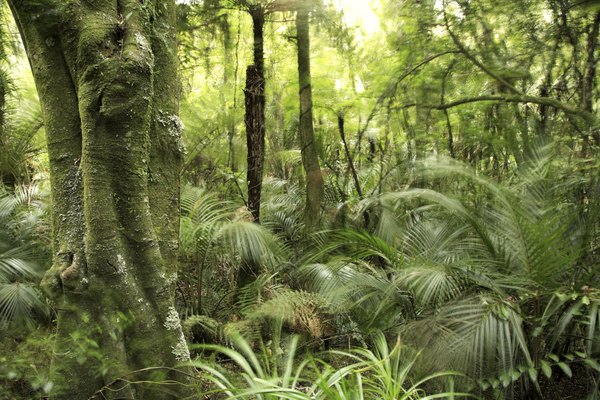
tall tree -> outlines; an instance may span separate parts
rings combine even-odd
[[[264,28],[267,15],[279,11],[289,11],[294,5],[297,0],[235,0],[237,5],[249,13],[252,19],[253,31],[253,64],[247,67],[246,85],[245,92],[246,97],[245,102],[246,112],[245,117],[247,144],[247,159],[248,207],[256,223],[260,223],[260,210],[265,151],[265,83],[264,60]]]
[[[6,97],[8,89],[8,75],[5,69],[5,67],[7,56],[5,50],[7,43],[5,27],[4,23],[0,27],[0,149],[4,147],[6,116]],[[0,4],[0,21],[4,22],[5,17],[3,10],[2,4]],[[0,184],[3,180],[2,173],[0,169]]]
[[[248,12],[252,19],[253,35],[253,63],[246,68],[245,105],[245,118],[247,149],[247,174],[248,196],[247,205],[256,223],[260,223],[260,207],[265,151],[265,85],[264,62],[264,32],[265,18],[273,1],[235,0],[236,5]]]
[[[21,34],[34,76],[45,120],[52,187],[54,261],[43,281],[44,288],[58,303],[58,329],[52,366],[57,399],[89,399],[100,387],[111,386],[119,398],[150,399],[181,398],[175,391],[151,391],[152,385],[131,387],[124,382],[177,377],[171,368],[190,357],[173,303],[178,247],[179,177],[182,154],[181,125],[178,115],[178,94],[174,0],[65,1],[61,0],[27,1],[8,0]]]
[[[245,104],[245,116],[247,147],[247,165],[248,201],[248,207],[253,216],[256,223],[260,223],[260,209],[264,159],[265,155],[265,86],[264,63],[264,35],[265,9],[263,5],[259,3],[255,5],[248,5],[248,11],[252,17],[253,29],[253,64],[248,67],[246,73]]]
[[[299,119],[299,133],[302,159],[306,177],[306,196],[305,223],[308,229],[317,227],[320,220],[321,208],[324,186],[323,178],[320,168],[314,133],[310,56],[310,40],[309,11],[310,1],[299,6],[296,16],[299,84],[300,114]]]

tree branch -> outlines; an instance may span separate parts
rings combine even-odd
[[[550,98],[525,95],[485,95],[483,96],[469,97],[442,104],[430,104],[408,103],[399,107],[402,108],[421,107],[430,109],[443,110],[470,103],[488,101],[515,103],[529,103],[549,106],[561,110],[567,114],[577,116],[583,119],[592,125],[596,125],[596,120],[593,114],[589,113],[571,105],[563,103],[557,100]]]
[[[416,71],[423,66],[440,57],[449,54],[458,54],[462,51],[454,50],[448,50],[430,56],[406,70],[392,83],[390,84],[378,98],[376,103],[366,119],[364,127],[359,130],[359,134],[363,134],[367,130],[370,123],[376,115],[378,111],[385,99],[391,97],[396,92],[398,87],[401,82]]]
[[[523,95],[523,93],[503,78],[498,75],[491,70],[482,63],[474,56],[470,53],[468,49],[462,44],[458,38],[453,32],[450,27],[447,15],[444,8],[444,18],[445,26],[450,36],[455,44],[458,48],[460,53],[461,53],[476,66],[483,71],[483,72],[502,84],[510,91],[517,95]]]

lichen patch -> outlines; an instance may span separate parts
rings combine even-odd
[[[172,348],[172,353],[175,357],[177,361],[189,361],[190,359],[190,353],[186,342],[183,333],[181,333],[180,336],[178,343],[174,346],[170,347]]]
[[[123,256],[119,254],[117,254],[117,273],[121,275],[126,273],[126,265],[125,260]]]
[[[178,314],[174,307],[169,307],[166,319],[165,318],[164,327],[168,330],[175,330],[180,329],[181,325],[180,319]]]

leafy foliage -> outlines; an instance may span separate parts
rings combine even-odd
[[[292,337],[285,347],[285,357],[281,358],[281,364],[271,364],[272,356],[268,353],[273,350],[268,347],[262,347],[258,357],[248,343],[238,336],[231,337],[236,350],[221,346],[203,345],[199,348],[205,351],[213,351],[227,358],[241,371],[235,378],[218,366],[199,361],[192,363],[206,373],[216,387],[215,392],[224,394],[229,398],[290,399],[390,399],[429,399],[445,397],[474,397],[467,394],[451,391],[441,391],[435,395],[426,395],[422,388],[427,383],[432,381],[451,382],[456,373],[437,373],[411,383],[411,377],[416,356],[398,341],[393,348],[389,347],[384,336],[379,333],[374,336],[375,351],[360,349],[348,352],[334,351],[328,355],[350,360],[350,364],[338,369],[322,360],[308,356],[302,359],[297,359],[297,337]]]
[[[4,191],[0,196],[0,327],[12,327],[22,325],[33,326],[36,315],[42,317],[48,314],[48,306],[41,296],[36,286],[41,274],[40,261],[48,260],[47,243],[40,239],[48,233],[43,221],[45,211],[43,201],[44,193],[39,185],[35,184],[30,186],[18,186],[13,193]]]

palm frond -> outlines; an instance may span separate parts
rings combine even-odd
[[[519,366],[532,366],[533,362],[525,336],[522,318],[514,306],[501,299],[485,295],[479,295],[466,299],[453,302],[441,308],[431,317],[408,324],[401,330],[424,349],[424,360],[442,367],[463,372],[480,379],[494,377],[517,370]]]
[[[389,280],[385,271],[373,267],[366,263],[358,264],[343,258],[337,258],[326,264],[308,264],[301,267],[298,273],[308,290],[316,292],[331,304],[334,312],[346,312],[351,315],[351,319],[365,332],[380,329],[393,327],[409,315],[414,314],[410,293]]]
[[[364,231],[359,231],[347,229],[346,230],[328,231],[322,232],[313,236],[315,250],[306,255],[303,263],[317,262],[327,258],[342,255],[350,259],[363,260],[377,258],[382,267],[394,265],[403,262],[398,257],[398,251],[379,237]]]
[[[30,285],[16,282],[7,284],[0,284],[0,326],[4,326],[13,327],[19,325],[32,326],[34,323],[34,314],[47,315],[48,311],[48,307],[46,303],[41,300],[41,296],[37,289]]]
[[[271,270],[277,269],[281,264],[285,258],[285,250],[275,236],[264,227],[249,221],[232,221],[232,222],[222,225],[215,234],[215,240],[222,239],[229,248],[230,254],[238,254],[242,260],[257,265],[262,265]]]
[[[0,253],[0,282],[9,282],[19,278],[32,279],[39,278],[41,274],[37,265],[31,261],[33,257],[31,246],[21,246],[17,247],[12,247],[1,252]],[[0,250],[4,247],[2,242],[0,244]]]

